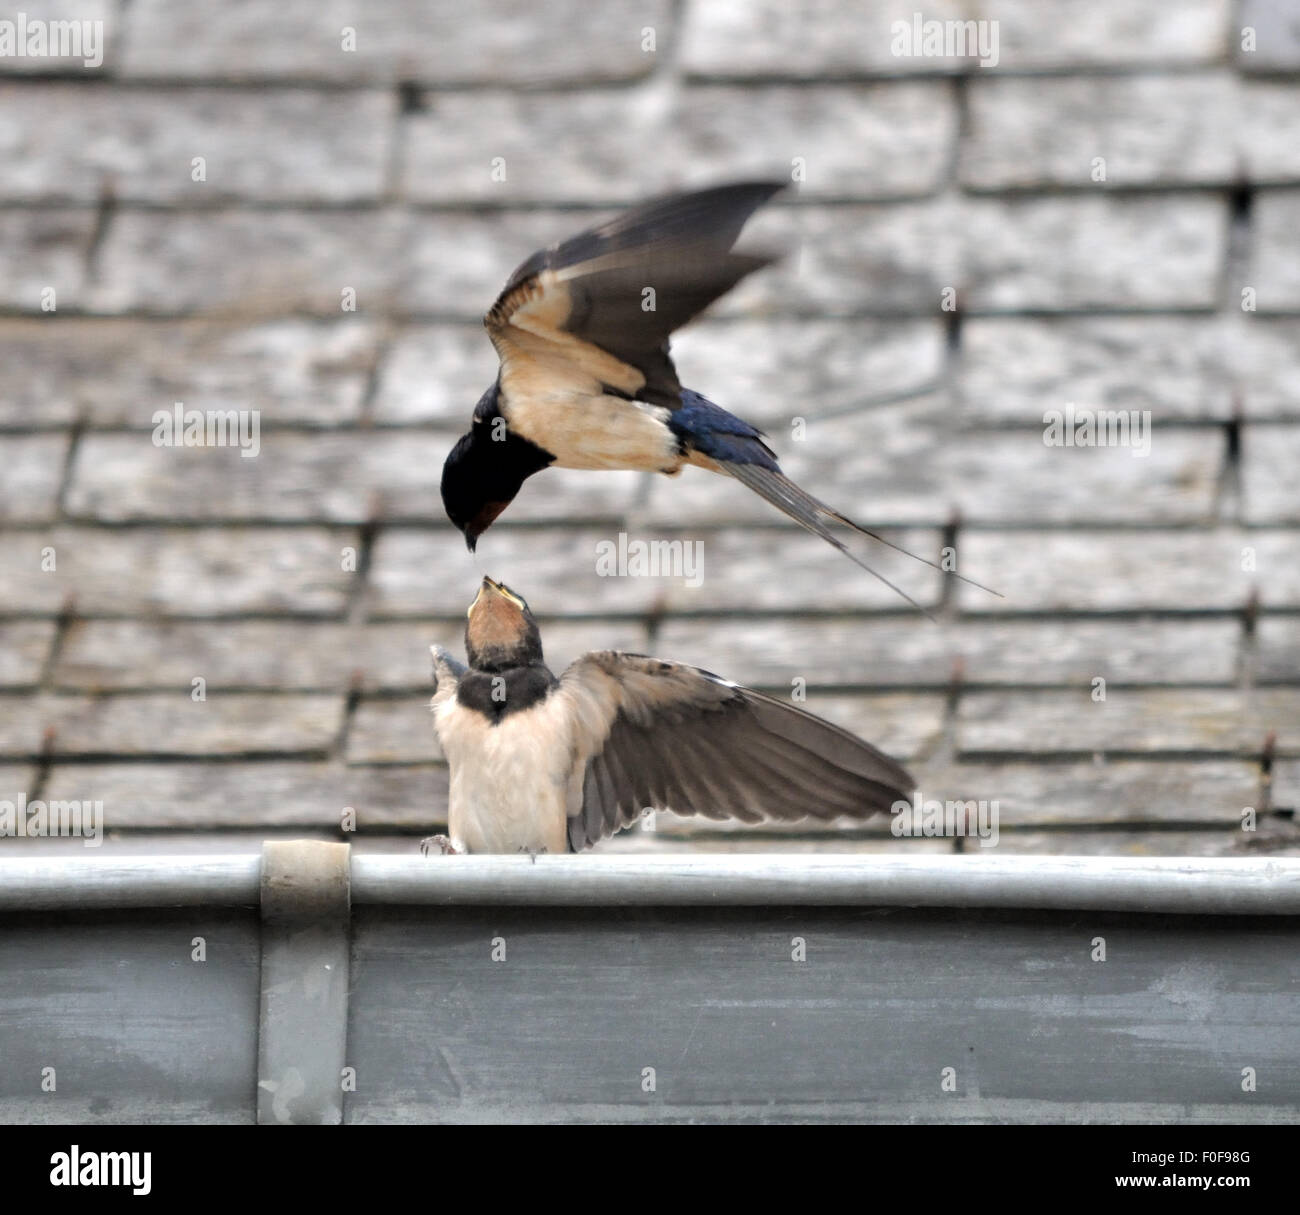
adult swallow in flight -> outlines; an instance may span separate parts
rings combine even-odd
[[[649,470],[675,476],[687,464],[730,475],[879,578],[828,530],[827,522],[841,524],[897,548],[821,502],[787,478],[759,430],[679,382],[669,351],[669,336],[749,274],[773,262],[775,257],[732,252],[741,231],[753,212],[789,183],[762,181],[726,185],[657,199],[532,255],[514,273],[483,320],[501,362],[497,380],[476,403],[469,432],[459,439],[444,464],[441,489],[445,510],[471,548],[509,505],[527,478],[545,468]]]
[[[495,853],[580,851],[636,821],[647,808],[754,822],[867,817],[911,798],[916,784],[904,769],[870,744],[790,704],[750,690],[695,667],[617,651],[593,651],[573,662],[558,680],[544,663],[539,629],[525,601],[505,586],[485,577],[468,614],[465,642],[469,667],[434,645],[434,728],[450,767],[449,834],[423,841],[446,852]]]

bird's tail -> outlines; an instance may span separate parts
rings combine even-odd
[[[900,546],[857,523],[813,497],[783,474],[773,451],[765,444],[761,431],[690,389],[681,391],[682,406],[671,414],[667,424],[687,451],[697,452],[708,459],[709,466],[735,477],[810,532],[819,536],[930,618],[931,614],[899,587],[856,556],[829,530],[824,520],[842,524],[920,562],[999,597],[999,593]]]
[[[848,527],[945,574],[1000,597],[1000,593],[922,556],[904,548],[832,509],[805,491],[776,468],[765,464],[718,461],[718,466],[730,475],[736,478],[807,530],[823,539],[884,584],[892,589],[924,615],[932,619],[931,614],[906,592],[856,556],[829,529],[823,520],[830,520]]]

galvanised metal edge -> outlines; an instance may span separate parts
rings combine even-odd
[[[891,857],[836,854],[766,854],[618,855],[597,853],[577,856],[436,856],[352,855],[350,864],[352,905],[812,905],[949,907],[1235,915],[1300,915],[1300,858],[953,856]],[[257,855],[166,857],[82,856],[0,859],[0,911],[63,910],[177,906],[258,906],[262,858]]]
[[[256,907],[260,901],[261,852],[244,855],[141,856],[97,855],[46,856],[27,858],[0,857],[0,911],[88,910],[169,907]]]

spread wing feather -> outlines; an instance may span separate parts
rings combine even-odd
[[[796,707],[686,665],[612,651],[592,652],[574,662],[562,676],[557,693],[574,724],[574,765],[580,776],[570,791],[569,844],[576,852],[630,824],[647,808],[750,822],[866,817],[912,795],[914,781],[902,767],[865,741]]]
[[[751,273],[772,261],[771,257],[733,253],[732,248],[751,213],[789,183],[768,181],[734,184],[653,200],[533,255],[515,271],[484,321],[506,369],[525,376],[535,374],[523,365],[533,361],[555,376],[560,361],[570,363],[570,376],[603,385],[617,393],[670,408],[679,406],[681,387],[668,351],[668,336]],[[648,307],[647,289],[654,289],[653,307]]]

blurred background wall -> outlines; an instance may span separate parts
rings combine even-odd
[[[428,727],[428,642],[458,646],[466,606],[484,571],[517,587],[542,618],[552,666],[592,647],[648,649],[789,696],[907,760],[928,797],[996,800],[1004,851],[1296,852],[1300,721],[1300,7],[1288,0],[632,0],[535,2],[28,0],[0,25],[0,798],[99,799],[115,847],[250,846],[275,833],[336,835],[351,809],[362,845],[408,849],[445,814],[446,777]],[[442,459],[497,365],[478,321],[513,267],[533,250],[647,194],[756,174],[791,177],[799,190],[752,225],[798,253],[747,283],[674,344],[683,381],[766,428],[789,473],[832,504],[932,557],[950,546],[961,568],[1007,596],[943,586],[923,567],[864,542],[858,550],[935,610],[935,625],[727,479],[552,472],[530,484],[472,558],[443,516],[437,488]],[[700,579],[599,577],[595,546],[620,536],[702,543]],[[664,818],[613,847],[826,847],[824,836],[699,829]],[[240,447],[158,445],[156,414],[234,410],[259,429]],[[1145,444],[1052,446],[1048,415],[1123,410]],[[33,23],[87,22],[77,55],[30,54]],[[892,839],[882,822],[834,846],[951,850],[952,840]],[[3,838],[0,849],[57,846]]]

